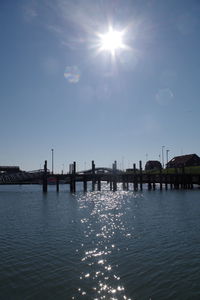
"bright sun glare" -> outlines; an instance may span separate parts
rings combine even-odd
[[[111,27],[107,33],[103,34],[99,34],[100,42],[100,51],[108,51],[113,55],[115,55],[116,50],[124,48],[125,46],[123,42],[123,35],[124,35],[123,31],[116,31]]]

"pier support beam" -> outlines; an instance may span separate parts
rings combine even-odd
[[[174,188],[177,189],[179,189],[179,184],[180,180],[179,177],[178,170],[176,167],[175,169],[174,184]]]
[[[86,179],[84,179],[83,184],[84,193],[85,192],[87,192],[87,183]]]
[[[129,182],[127,177],[126,188],[127,192],[129,189]]]
[[[45,160],[44,167],[43,182],[43,192],[46,193],[47,193],[47,160]]]
[[[59,176],[56,176],[56,191],[59,192]]]
[[[73,191],[75,194],[76,190],[76,177],[75,179],[76,175],[76,163],[74,160],[73,165]]]
[[[159,176],[160,178],[159,177],[160,181],[160,190],[162,190],[162,169],[160,167],[160,172]]]
[[[157,189],[156,188],[155,179],[153,182],[153,190]]]
[[[151,190],[152,188],[151,182],[148,182],[148,190]]]
[[[98,179],[97,184],[98,191],[101,191],[101,181],[102,180]]]
[[[92,161],[92,191],[95,191],[95,164],[93,160]]]
[[[134,191],[137,191],[138,189],[138,178],[136,172],[136,165],[134,162],[133,166],[133,170],[134,174],[133,179],[133,185]]]
[[[142,171],[142,162],[140,159],[139,163],[140,177],[140,190],[144,189],[143,188],[143,184]]]
[[[166,173],[165,178],[165,190],[168,190],[168,175]]]
[[[116,178],[114,178],[113,181],[113,191],[117,191],[117,185]]]
[[[76,191],[76,163],[74,160],[72,167],[72,173],[70,177],[70,191],[71,193],[75,193]]]
[[[113,191],[117,191],[117,180],[116,175],[117,165],[117,161],[114,161],[113,166]]]

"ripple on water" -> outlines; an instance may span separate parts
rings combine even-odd
[[[120,251],[119,247],[116,247],[116,242],[120,239],[120,235],[124,238],[130,238],[131,234],[126,232],[125,224],[123,219],[126,213],[123,206],[126,200],[122,192],[115,192],[117,193],[107,192],[102,193],[96,192],[88,193],[86,202],[85,196],[79,196],[77,200],[79,204],[80,213],[84,216],[80,219],[83,235],[86,241],[84,249],[88,249],[82,252],[81,263],[84,264],[83,270],[80,274],[80,286],[82,287],[77,288],[77,292],[74,296],[74,298],[82,296],[90,295],[91,299],[130,299],[126,294],[126,290],[120,277],[118,269],[118,252]]]
[[[199,199],[199,191],[147,191],[139,192],[123,191],[119,190],[115,193],[108,191],[71,194],[65,191],[56,194],[52,186],[45,198],[37,188],[35,193],[28,187],[21,188],[15,193],[12,186],[10,194],[8,186],[5,194],[0,192],[0,287],[2,299],[70,299],[147,299],[160,299],[164,300],[179,299],[186,300],[191,299],[196,300],[200,299],[199,284],[200,277],[199,272],[200,265],[199,258],[200,210]]]

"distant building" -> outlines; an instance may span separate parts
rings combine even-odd
[[[15,173],[20,172],[20,168],[17,166],[0,166],[0,173]]]
[[[160,162],[156,160],[151,160],[147,161],[147,162],[145,166],[145,169],[146,171],[151,170],[158,170],[162,169],[162,166]]]
[[[167,164],[167,168],[177,168],[185,166],[200,166],[200,157],[198,155],[194,154],[189,154],[187,155],[177,156],[171,159]]]

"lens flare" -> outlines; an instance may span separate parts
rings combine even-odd
[[[80,78],[80,71],[78,67],[76,66],[67,66],[65,69],[64,76],[68,81],[70,83],[74,83],[74,84],[79,82]]]

